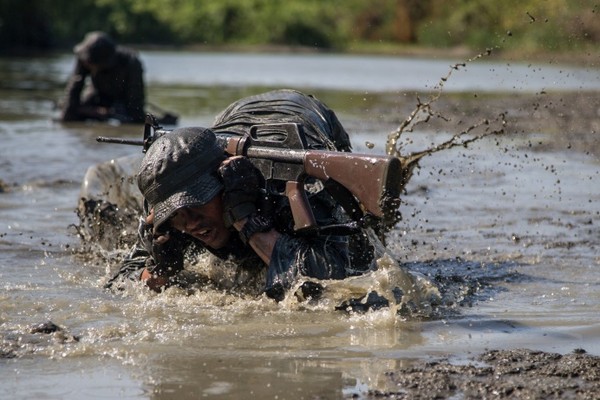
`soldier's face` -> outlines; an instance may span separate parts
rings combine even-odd
[[[218,249],[223,247],[228,243],[231,233],[225,226],[223,218],[223,212],[221,196],[217,195],[211,201],[201,206],[185,207],[178,210],[170,217],[171,226],[179,231],[190,235],[199,240],[205,245],[214,249]]]

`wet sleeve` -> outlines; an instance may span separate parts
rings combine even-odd
[[[268,296],[277,300],[282,300],[285,292],[299,276],[313,277],[319,279],[342,279],[346,277],[346,267],[350,264],[347,238],[339,236],[321,236],[310,238],[297,238],[287,235],[282,235],[277,241],[271,256],[271,261],[267,273],[265,292]]]

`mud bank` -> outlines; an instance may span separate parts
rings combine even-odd
[[[467,399],[561,399],[565,398],[576,399],[596,399],[600,390],[600,357],[590,356],[582,349],[575,349],[572,353],[564,355],[523,349],[513,350],[490,350],[459,365],[448,359],[443,359],[418,363],[387,374],[389,381],[399,389],[393,392],[372,392],[368,395],[375,398],[410,399],[440,399],[444,398]]]

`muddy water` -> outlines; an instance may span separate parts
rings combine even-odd
[[[599,233],[600,196],[598,158],[566,147],[547,146],[554,140],[543,124],[515,135],[481,140],[466,148],[455,148],[424,158],[408,186],[401,209],[404,218],[388,239],[388,250],[407,270],[423,275],[440,289],[442,301],[430,318],[401,318],[386,309],[361,315],[348,315],[320,305],[282,304],[215,291],[185,293],[175,290],[156,296],[135,285],[116,295],[101,288],[116,265],[117,254],[82,254],[73,226],[79,222],[74,211],[82,178],[88,165],[138,152],[132,147],[96,144],[96,135],[138,137],[142,128],[82,124],[66,126],[51,122],[54,104],[71,65],[68,55],[52,59],[0,60],[0,175],[4,191],[0,196],[0,395],[7,398],[84,398],[88,397],[171,398],[336,398],[366,395],[369,391],[386,390],[384,374],[417,359],[451,353],[458,360],[488,348],[530,348],[568,353],[578,347],[600,356],[598,314],[600,310]],[[270,56],[146,53],[150,101],[182,114],[181,125],[206,125],[217,111],[237,98],[272,87],[287,86],[313,92],[336,110],[351,136],[357,151],[384,152],[386,135],[398,126],[391,114],[405,117],[416,101],[412,91],[431,88],[456,60],[438,61],[373,58],[363,66],[355,58],[295,56],[293,65],[303,65],[292,74],[280,73],[290,58]],[[597,89],[600,73],[592,69],[476,64],[456,79],[462,85],[448,90],[471,94],[481,91],[516,92]],[[416,129],[404,147],[408,151],[425,148],[457,132],[450,122],[445,130]],[[32,328],[50,319],[63,330],[52,333],[32,333]],[[255,67],[219,78],[215,73],[243,63]],[[317,79],[333,65],[345,73],[336,77]],[[273,68],[272,73],[252,73],[256,67]],[[389,74],[388,87],[378,81]],[[379,95],[384,88],[398,93]],[[221,65],[214,71],[205,65]]]

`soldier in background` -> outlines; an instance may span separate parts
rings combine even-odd
[[[143,123],[145,118],[144,106],[145,102],[145,89],[143,75],[143,67],[137,53],[131,49],[116,45],[109,35],[98,30],[87,34],[82,42],[74,47],[74,52],[77,58],[75,68],[67,84],[65,98],[62,102],[60,120],[65,122],[70,121],[83,121],[89,119],[103,121],[111,119],[126,123]]]

